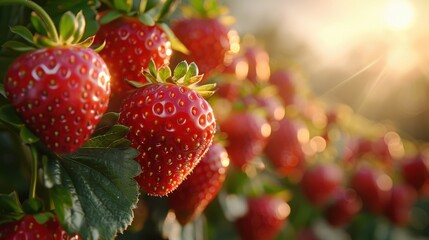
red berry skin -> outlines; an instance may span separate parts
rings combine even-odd
[[[262,153],[267,143],[269,135],[271,134],[271,128],[267,121],[262,117],[250,111],[244,111],[242,112],[234,112],[226,119],[220,123],[220,130],[227,135],[227,140],[226,149],[233,165],[239,169],[243,169]]]
[[[171,44],[165,32],[158,25],[150,26],[145,25],[136,18],[128,17],[120,17],[120,18],[106,24],[101,25],[96,35],[95,42],[100,43],[106,40],[106,44],[100,54],[105,61],[112,75],[111,84],[112,89],[111,100],[109,106],[109,111],[118,111],[120,105],[127,93],[133,89],[127,80],[137,81],[143,83],[148,82],[142,73],[142,69],[146,69],[151,59],[153,59],[157,68],[170,63],[170,58],[172,53]]]
[[[137,90],[124,101],[120,111],[119,123],[130,128],[127,138],[131,141],[131,146],[142,153],[135,159],[141,164],[142,173],[136,178],[141,187],[150,195],[164,196],[176,189],[194,168],[211,145],[216,125],[212,108],[205,99],[195,91],[183,86],[171,84],[149,84]]]
[[[253,83],[264,82],[268,81],[270,76],[270,58],[268,52],[264,49],[260,47],[256,46],[247,46],[244,51],[244,55],[247,61],[248,65],[248,70],[247,79]]]
[[[303,177],[300,185],[302,192],[307,199],[313,204],[317,206],[321,206],[326,204],[334,195],[339,188],[342,182],[343,178],[343,174],[341,168],[334,164],[324,164],[322,165],[318,165],[312,168],[309,168],[304,171]]]
[[[182,226],[192,221],[202,213],[210,202],[214,199],[221,187],[225,179],[227,168],[229,164],[229,159],[226,150],[221,144],[213,143],[210,147],[207,153],[203,156],[201,160],[188,177],[182,183],[179,187],[168,196],[169,207],[174,210],[177,219]]]
[[[277,70],[270,75],[269,82],[274,85],[278,89],[278,93],[280,97],[283,101],[284,106],[292,105],[295,101],[295,97],[296,91],[295,86],[292,79],[291,73],[285,70]]]
[[[32,215],[26,215],[21,219],[15,222],[7,223],[0,226],[0,239],[5,240],[41,240],[39,239],[48,240],[83,240],[80,236],[76,234],[70,235],[65,231],[62,228],[60,224],[56,218],[51,220],[43,224],[38,223]]]
[[[405,226],[409,224],[411,219],[411,210],[412,206],[417,199],[417,195],[415,190],[409,186],[404,184],[405,185],[399,185],[393,186],[390,198],[388,202],[384,213],[387,218],[394,224],[398,226]]]
[[[186,47],[189,51],[189,54],[185,55],[179,53],[173,57],[181,60],[183,59],[189,62],[194,62],[197,64],[201,74],[205,74],[206,78],[211,73],[217,71],[221,71],[224,66],[225,57],[227,57],[231,47],[230,29],[223,24],[218,19],[196,18],[191,18],[187,19],[182,19],[172,22],[171,28],[177,37]]]
[[[259,108],[265,112],[267,121],[271,124],[282,119],[285,115],[285,109],[282,104],[277,98],[272,96],[252,95],[248,95],[243,98],[243,100],[244,104],[249,107],[255,107]]]
[[[57,153],[67,153],[75,151],[87,141],[107,108],[110,92],[110,73],[102,58],[92,49],[77,47],[57,47],[37,50],[23,55],[16,59],[9,68],[5,77],[5,91],[8,99],[26,124],[40,139],[48,148]]]
[[[350,180],[350,187],[354,189],[362,201],[363,210],[371,213],[380,214],[383,212],[390,197],[392,185],[392,179],[387,175],[378,171],[367,166],[362,166],[353,174]]]
[[[282,228],[290,212],[290,208],[288,204],[277,198],[267,195],[261,196],[247,199],[248,208],[246,214],[235,220],[235,227],[241,239],[246,240],[270,240],[276,237]]]
[[[341,227],[349,223],[360,211],[362,207],[361,201],[355,191],[351,189],[342,189],[336,193],[332,200],[325,209],[324,214],[325,218],[330,225],[336,227]]]
[[[420,194],[424,196],[429,195],[429,159],[422,155],[418,155],[411,158],[405,159],[401,166],[401,172],[404,182],[411,186]]]
[[[296,170],[300,170],[305,163],[305,159],[304,154],[302,150],[300,142],[298,140],[296,127],[293,124],[293,122],[286,118],[284,118],[275,124],[273,124],[272,131],[267,144],[264,150],[267,157],[270,162],[281,175],[285,176],[289,175]]]

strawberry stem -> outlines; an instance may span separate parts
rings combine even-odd
[[[31,178],[29,195],[29,199],[34,199],[36,196],[37,174],[38,176],[38,154],[36,146],[35,146],[32,144],[30,145],[32,157],[32,169]]]
[[[48,36],[53,38],[52,40],[55,42],[59,42],[59,37],[54,23],[46,11],[40,6],[34,2],[33,1],[25,0],[0,0],[0,5],[13,4],[20,4],[25,6],[31,9],[42,19],[45,24],[47,32],[48,32]]]

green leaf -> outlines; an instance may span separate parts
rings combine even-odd
[[[50,37],[47,32],[46,30],[46,26],[42,19],[34,12],[31,13],[31,17],[30,19],[32,24],[38,33],[44,36],[46,36]]]
[[[157,72],[157,71],[155,63],[153,59],[151,59],[148,65],[148,69],[151,76],[152,75],[156,80]]]
[[[48,221],[54,218],[54,214],[51,212],[41,212],[39,213],[33,215],[33,216],[37,223],[38,222],[40,224],[44,224]]]
[[[60,20],[59,29],[60,39],[64,42],[69,43],[73,40],[72,38],[76,31],[78,26],[76,20],[75,16],[72,12],[68,11],[62,16]]]
[[[141,0],[139,6],[139,13],[143,13],[145,12],[148,1],[149,0]]]
[[[122,13],[118,11],[114,10],[112,10],[110,11],[103,16],[101,17],[100,22],[101,24],[105,24],[113,21],[116,19],[117,19],[122,16]]]
[[[37,213],[41,211],[43,207],[41,200],[34,198],[30,199],[26,199],[28,200],[24,201],[22,206],[26,214],[33,214]]]
[[[98,45],[92,45],[91,47],[95,52],[99,52],[104,49],[105,45],[106,45],[106,41],[103,41],[103,43],[97,46]]]
[[[58,185],[50,189],[50,195],[52,200],[55,207],[55,212],[60,220],[61,224],[66,224],[66,218],[70,222],[69,225],[70,226],[69,230],[72,232],[76,232],[80,228],[82,224],[82,220],[81,216],[72,212],[81,210],[80,204],[78,202],[74,207],[72,196],[66,187]]]
[[[132,9],[133,0],[114,0],[113,3],[115,8],[119,10],[119,11],[128,12]]]
[[[33,35],[31,31],[26,27],[24,26],[18,25],[16,26],[10,27],[10,31],[14,33],[19,35],[20,36],[25,40],[30,43],[33,43]]]
[[[184,84],[187,85],[191,84],[193,79],[192,78],[198,75],[198,69],[197,65],[193,62],[188,65],[188,70],[185,75],[184,78]]]
[[[162,6],[161,10],[160,10],[158,15],[155,19],[157,20],[155,21],[160,21],[167,17],[169,15],[176,9],[178,4],[181,1],[173,0],[167,0]]]
[[[158,6],[161,2],[162,1],[156,0],[147,0],[146,6],[145,8],[145,12],[147,12],[152,9]]]
[[[39,141],[39,139],[31,130],[24,126],[20,128],[20,136],[24,143],[30,144]]]
[[[0,194],[0,225],[4,223],[20,219],[24,213],[20,204],[18,196],[16,192],[13,192],[9,194]]]
[[[51,188],[55,185],[61,185],[61,177],[60,168],[54,164],[58,164],[58,162],[56,161],[50,161],[46,155],[42,155],[43,170],[44,168],[43,175],[43,184],[44,184],[46,188]]]
[[[3,83],[0,83],[0,95],[4,95],[2,96],[6,97],[4,85]]]
[[[6,42],[1,46],[7,48],[8,48],[15,51],[22,52],[26,52],[31,51],[37,49],[34,47],[29,45],[18,41],[12,40]]]
[[[163,29],[163,30],[167,35],[169,40],[170,40],[172,48],[175,50],[185,54],[189,54],[189,51],[185,45],[176,37],[174,33],[168,25],[164,23],[160,23],[157,25]]]
[[[151,15],[147,13],[143,13],[138,15],[138,19],[144,24],[148,26],[153,26],[155,25],[155,21]]]
[[[96,36],[93,36],[89,37],[83,41],[79,43],[80,46],[86,48],[90,47],[94,41],[95,37]]]
[[[128,134],[129,130],[129,128],[125,126],[117,124],[117,125],[112,126],[107,132],[102,135],[97,136],[90,139],[84,144],[84,147],[108,147],[114,142],[124,137]]]
[[[79,11],[76,16],[76,19],[75,19],[77,26],[77,28],[74,34],[73,33],[72,43],[78,43],[82,38],[85,31],[85,29],[86,23],[85,18],[82,12],[83,11]]]
[[[186,73],[188,69],[188,65],[186,61],[183,61],[178,64],[177,65],[174,70],[174,78],[177,80],[183,77]]]
[[[133,221],[133,213],[132,209],[136,207],[139,194],[139,188],[137,183],[134,179],[140,172],[140,166],[134,159],[139,153],[135,150],[131,148],[124,149],[112,148],[82,148],[73,153],[64,155],[57,159],[50,158],[44,171],[50,171],[49,176],[59,176],[62,184],[53,186],[50,191],[55,207],[55,211],[58,215],[63,227],[69,232],[78,232],[81,237],[86,240],[97,239],[101,240],[114,238],[118,232],[122,232]],[[68,203],[71,203],[71,207],[67,207]],[[66,188],[66,191],[57,188]],[[69,202],[68,196],[72,197]]]
[[[34,43],[38,46],[42,48],[45,47],[51,47],[57,45],[57,43],[53,41],[49,38],[41,35],[39,34],[35,34],[34,37]]]
[[[165,66],[161,67],[158,71],[159,77],[165,82],[166,79],[170,77],[171,77],[171,70],[168,66]]]
[[[120,139],[119,139],[112,142],[109,146],[111,148],[129,148],[131,144],[132,143],[128,140],[124,138]]]
[[[0,107],[0,120],[18,128],[19,128],[25,125],[24,124],[12,105],[11,104],[7,104]]]
[[[97,125],[92,135],[93,136],[95,136],[103,134],[107,132],[112,127],[116,124],[118,123],[119,117],[119,113],[113,112],[104,113],[101,119]]]

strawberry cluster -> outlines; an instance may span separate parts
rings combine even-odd
[[[405,229],[409,232],[429,229],[429,225],[414,226],[425,214],[412,214],[429,195],[429,161],[423,144],[403,138],[396,129],[372,122],[355,113],[347,106],[325,104],[309,90],[303,74],[294,66],[274,64],[268,51],[251,37],[241,38],[233,27],[226,8],[214,0],[190,0],[184,5],[175,0],[157,1],[107,1],[58,5],[56,9],[49,0],[45,9],[31,1],[16,1],[34,11],[29,18],[34,27],[15,26],[10,30],[26,41],[27,45],[14,39],[3,44],[13,56],[0,84],[0,133],[7,132],[8,141],[0,145],[7,153],[0,152],[0,157],[22,163],[31,174],[26,174],[27,190],[15,189],[0,193],[0,239],[112,239],[116,237],[127,239],[201,239],[202,234],[210,239],[324,239],[342,236],[373,239],[382,229]],[[66,7],[86,9],[75,14],[67,10],[55,23],[50,17],[56,10],[62,13]],[[85,29],[88,19],[95,27],[92,32]],[[174,11],[178,4],[182,12]],[[22,51],[18,57],[14,51]]]

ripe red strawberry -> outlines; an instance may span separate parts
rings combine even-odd
[[[201,79],[201,75],[195,75],[197,71],[195,63],[188,66],[184,61],[178,65],[174,71],[175,76],[163,75],[166,71],[170,71],[168,67],[161,68],[157,74],[152,60],[146,73],[151,82],[136,90],[133,94],[126,98],[120,109],[119,123],[130,127],[130,131],[127,137],[131,142],[131,146],[140,151],[140,155],[135,159],[140,163],[142,172],[137,178],[138,184],[149,194],[163,196],[177,188],[197,164],[208,149],[212,141],[215,130],[215,120],[212,108],[202,96],[211,92],[206,90],[207,85],[197,87],[189,82],[194,84]],[[182,85],[177,85],[180,81]]]
[[[205,4],[194,0],[199,6],[191,6],[187,9],[192,9],[193,15],[189,17],[178,19],[172,22],[171,27],[176,36],[184,45],[189,50],[189,54],[185,55],[181,54],[174,55],[175,61],[186,60],[189,62],[194,62],[198,65],[200,70],[205,76],[205,78],[215,71],[221,71],[224,66],[225,58],[228,58],[234,45],[238,46],[238,34],[220,21],[217,17],[220,13],[217,5],[211,4]],[[203,9],[207,6],[213,7],[210,9]]]
[[[285,176],[290,174],[296,170],[301,169],[305,162],[304,155],[301,146],[300,142],[298,140],[297,131],[292,121],[287,118],[282,118],[273,128],[267,144],[264,151],[268,159],[275,168],[279,173]]]
[[[128,92],[133,89],[126,81],[129,80],[145,83],[146,79],[141,70],[148,68],[149,60],[153,59],[157,67],[164,65],[168,65],[172,51],[170,42],[166,33],[158,25],[148,26],[135,17],[127,17],[123,16],[113,21],[101,25],[96,36],[95,42],[100,43],[106,40],[106,45],[100,54],[105,61],[112,75],[111,84],[112,93],[108,110],[117,111],[122,101]]]
[[[363,206],[363,210],[373,213],[378,213],[378,214],[383,212],[389,200],[391,192],[392,184],[392,179],[387,175],[375,169],[373,169],[367,166],[362,166],[353,174],[350,180],[350,185],[357,193],[361,199]]]
[[[358,196],[354,190],[348,189],[342,189],[335,194],[332,201],[328,205],[324,211],[324,215],[327,222],[333,226],[338,227],[344,226],[344,225],[349,223],[359,212],[361,210],[362,204]]]
[[[286,106],[294,104],[296,92],[296,87],[293,82],[292,78],[291,73],[285,70],[281,69],[274,71],[270,76],[269,81],[269,82],[277,87],[279,96],[280,96],[283,101],[283,104]]]
[[[284,117],[285,113],[285,109],[282,104],[273,94],[268,95],[270,96],[262,94],[252,94],[245,96],[244,95],[243,102],[249,107],[255,107],[259,108],[265,112],[267,121],[271,124],[280,120]]]
[[[417,198],[416,191],[408,185],[397,185],[393,186],[391,195],[386,207],[384,214],[393,224],[400,226],[405,226],[410,223],[411,219],[411,209]]]
[[[58,37],[58,42],[49,42],[52,46],[45,49],[41,44],[50,41],[47,37],[36,35],[39,40],[44,42],[38,43],[43,48],[25,54],[16,59],[10,66],[5,76],[5,90],[7,98],[27,125],[40,139],[48,148],[57,153],[68,153],[76,150],[87,141],[107,108],[110,91],[110,75],[106,65],[103,60],[94,50],[81,46],[77,43],[67,47],[70,41],[65,38]],[[83,14],[79,13],[76,17],[70,13],[64,16],[72,19],[80,23],[79,27],[85,27]],[[91,39],[81,42],[82,46],[87,46]],[[79,41],[80,37],[76,37],[72,42]],[[84,31],[77,28],[76,32]]]
[[[343,178],[343,174],[341,169],[337,165],[333,164],[322,164],[316,166],[312,168],[308,168],[304,173],[300,186],[304,195],[309,201],[317,206],[321,206],[327,203],[327,201],[331,199],[339,188]]]
[[[214,199],[222,185],[226,175],[226,171],[229,164],[229,159],[225,149],[220,143],[213,143],[206,154],[202,158],[191,174],[182,183],[179,187],[168,196],[168,201],[176,216],[180,224],[184,225],[190,222],[202,213],[210,202]]]
[[[425,155],[419,154],[413,157],[405,159],[401,166],[401,172],[404,182],[413,187],[416,191],[426,197],[429,193],[429,160]]]
[[[37,222],[35,218],[31,215],[25,215],[24,217],[17,221],[4,224],[0,226],[0,239],[5,240],[37,240],[41,239],[46,240],[81,240],[82,238],[77,234],[73,234],[71,235],[64,231],[57,218],[51,219],[44,223]]]
[[[252,111],[242,111],[238,112],[234,112],[225,120],[219,123],[221,131],[227,135],[227,140],[226,149],[233,165],[239,169],[243,169],[248,164],[252,162],[255,158],[261,154],[266,144],[271,133],[271,127],[265,119]]]
[[[275,238],[283,226],[290,212],[290,208],[288,204],[280,199],[267,195],[263,196],[247,199],[247,211],[245,215],[235,220],[235,227],[242,240],[270,240]]]
[[[247,45],[244,50],[244,55],[247,61],[248,65],[248,70],[247,79],[253,83],[264,82],[268,81],[270,76],[270,67],[269,63],[270,59],[268,52],[264,48],[254,45]]]

